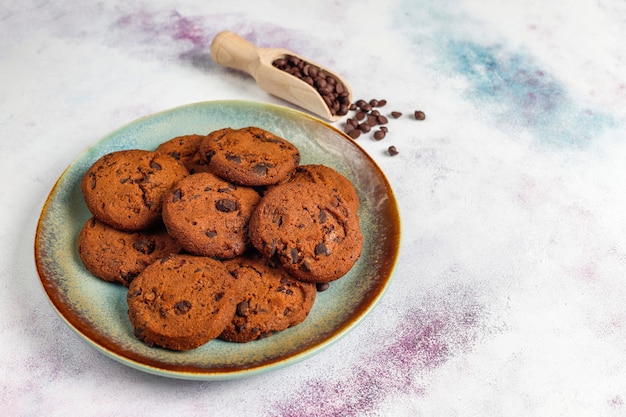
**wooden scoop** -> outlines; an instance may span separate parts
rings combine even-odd
[[[245,72],[252,76],[260,87],[265,91],[296,105],[330,121],[338,121],[342,116],[333,113],[319,92],[315,88],[299,78],[272,65],[275,60],[289,56],[293,56],[321,69],[343,84],[344,90],[348,93],[347,102],[351,104],[352,96],[350,88],[341,78],[331,71],[321,66],[282,48],[267,48],[257,47],[242,37],[230,31],[224,31],[217,34],[213,40],[210,49],[211,57],[219,64]]]

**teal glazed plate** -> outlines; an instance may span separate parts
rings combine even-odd
[[[77,333],[98,350],[121,363],[143,371],[168,377],[202,380],[224,380],[244,377],[282,368],[312,356],[339,339],[360,323],[382,297],[389,283],[399,253],[400,223],[396,201],[387,179],[372,159],[351,139],[330,125],[298,111],[275,105],[242,101],[211,101],[182,106],[139,119],[113,132],[90,147],[64,171],[51,191],[41,213],[35,237],[35,260],[42,285],[51,303],[61,318]],[[364,238],[364,244],[361,257],[347,275],[332,283],[328,290],[319,293],[310,314],[303,323],[264,339],[242,344],[213,340],[194,350],[179,352],[148,346],[136,339],[127,315],[126,287],[94,278],[83,266],[77,251],[77,237],[81,228],[90,216],[80,189],[81,178],[89,167],[104,154],[123,149],[154,149],[161,143],[173,137],[195,133],[204,134],[226,127],[238,128],[255,125],[289,140],[299,148],[303,164],[324,164],[338,170],[352,181],[360,195],[361,205],[359,214]]]

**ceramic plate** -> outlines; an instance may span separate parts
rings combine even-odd
[[[41,282],[53,306],[65,322],[95,348],[122,363],[147,372],[177,378],[209,380],[230,379],[261,373],[295,363],[319,352],[355,327],[380,299],[389,283],[398,254],[400,234],[399,216],[395,199],[385,176],[369,156],[353,141],[333,127],[303,113],[280,106],[240,101],[214,101],[187,105],[139,119],[107,136],[89,148],[65,170],[50,193],[40,216],[35,241],[35,258]],[[127,314],[126,287],[97,279],[83,267],[77,251],[77,237],[82,226],[90,216],[80,190],[80,180],[87,169],[101,156],[112,151],[135,148],[152,150],[160,143],[176,136],[195,133],[204,134],[225,127],[258,126],[289,140],[300,149],[303,164],[320,163],[334,168],[352,180],[359,193],[361,201],[360,216],[364,237],[362,256],[347,275],[332,283],[329,290],[319,293],[313,308],[303,323],[265,339],[244,344],[237,344],[214,340],[194,350],[177,352],[147,346],[135,338]]]

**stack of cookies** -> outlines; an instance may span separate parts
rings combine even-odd
[[[317,291],[345,275],[360,257],[363,240],[358,216],[359,198],[351,182],[332,168],[322,165],[300,165],[300,151],[287,140],[256,126],[239,129],[224,128],[205,135],[187,135],[170,139],[151,151],[134,149],[113,152],[103,156],[88,169],[80,184],[92,217],[84,225],[78,238],[79,255],[87,269],[96,277],[126,286],[129,318],[138,338],[148,344],[174,350],[193,349],[215,338],[235,342],[246,342],[265,337],[303,322],[315,302]]]

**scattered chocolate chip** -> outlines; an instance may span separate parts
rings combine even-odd
[[[353,139],[358,139],[362,132],[360,129],[354,129],[347,134]]]
[[[239,209],[239,205],[236,201],[229,199],[221,199],[216,201],[215,206],[218,211],[222,212],[227,213],[238,210]]]
[[[391,117],[392,117],[396,119],[402,116],[402,113],[398,111],[393,111],[390,113]]]
[[[425,120],[426,117],[424,112],[419,110],[414,112],[414,116],[416,120]]]
[[[398,154],[399,153],[396,147],[392,145],[393,146],[389,146],[388,151],[388,152],[390,156],[394,156]]]
[[[381,129],[382,130],[377,130],[373,135],[374,139],[379,140],[381,140],[385,138],[386,134],[386,132]]]

